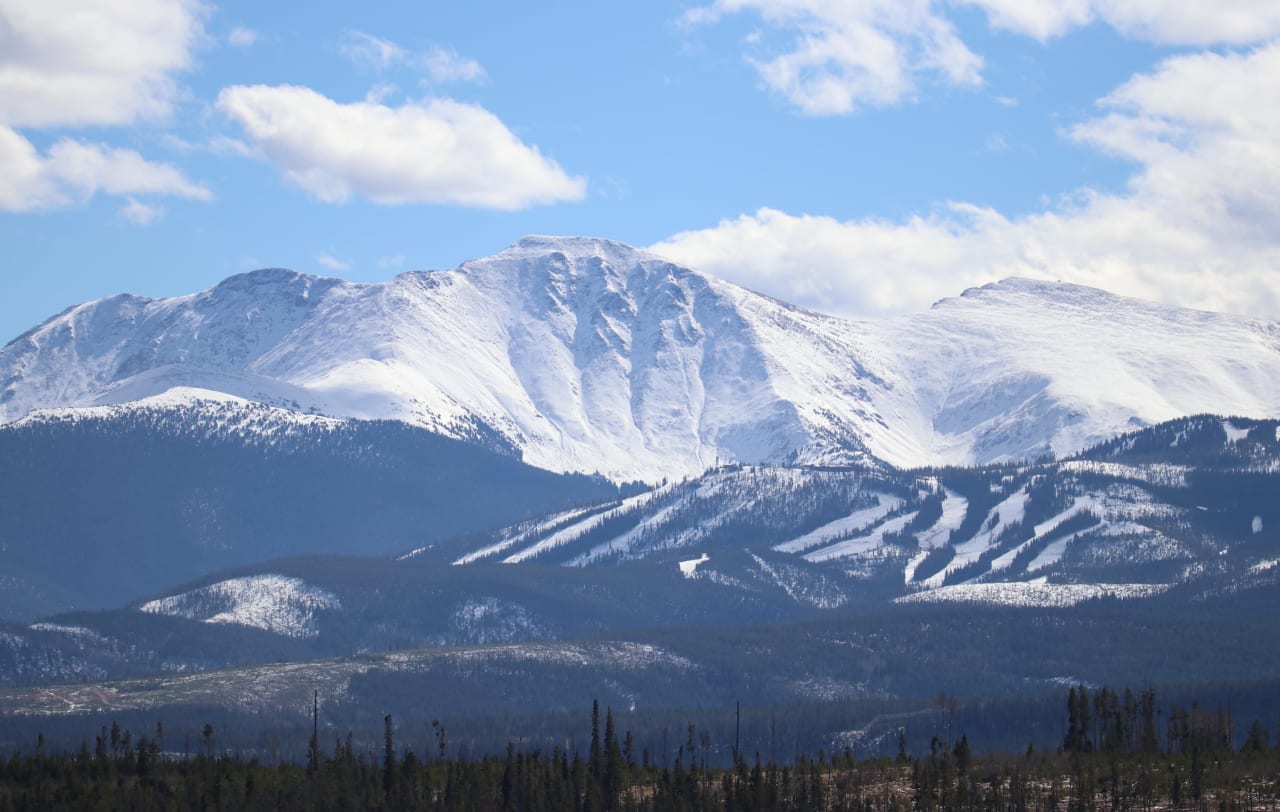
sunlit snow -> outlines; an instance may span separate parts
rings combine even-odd
[[[943,300],[924,313],[872,322],[842,320],[796,308],[615,242],[583,238],[530,237],[500,253],[447,271],[415,271],[379,284],[355,284],[276,269],[237,275],[206,291],[170,299],[117,296],[72,307],[0,349],[0,424],[39,410],[120,403],[169,394],[183,402],[198,388],[307,414],[402,420],[463,439],[492,430],[507,440],[534,466],[650,481],[700,474],[720,462],[843,464],[877,458],[901,467],[1010,460],[1072,451],[1139,425],[1196,413],[1268,415],[1280,399],[1280,359],[1268,324],[1142,302],[1072,285],[1010,279]]]
[[[692,578],[700,565],[707,562],[709,559],[708,553],[702,553],[698,558],[694,559],[685,560],[678,562],[679,570],[685,578]]]
[[[298,578],[272,574],[264,574],[229,579],[183,593],[150,601],[139,606],[141,612],[177,616],[209,623],[229,623],[253,627],[290,637],[315,637],[318,633],[314,619],[317,611],[341,608],[338,597],[327,591],[310,585]]]

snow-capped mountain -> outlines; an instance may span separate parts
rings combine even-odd
[[[494,257],[464,263],[455,270],[407,273],[382,284],[355,284],[272,269],[237,276],[198,294],[161,301],[124,295],[72,307],[0,349],[0,423],[18,420],[36,410],[133,402],[175,389],[211,391],[331,417],[397,419],[462,439],[495,433],[533,465],[555,471],[598,471],[617,479],[678,477],[701,472],[719,462],[851,463],[879,459],[899,466],[996,461],[1070,452],[1137,426],[1202,412],[1264,417],[1280,412],[1280,324],[1159,306],[1074,286],[1011,279],[940,302],[926,313],[878,322],[849,321],[802,310],[615,242],[594,239],[529,237]]]

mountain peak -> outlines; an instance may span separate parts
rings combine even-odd
[[[897,466],[980,462],[1072,451],[1131,426],[1202,412],[1271,415],[1280,401],[1280,345],[1275,325],[1184,310],[1053,281],[1012,277],[939,302],[930,312],[879,322],[851,322],[813,314],[715,280],[623,243],[600,238],[534,235],[452,271],[416,272],[381,284],[354,284],[273,267],[237,275],[204,292],[171,299],[114,298],[75,307],[31,337],[0,350],[0,424],[42,408],[120,403],[156,395],[178,385],[342,417],[404,420],[457,438],[495,432],[538,467],[649,479],[698,473],[718,461],[847,464],[873,455]]]
[[[527,235],[499,254],[488,259],[539,257],[560,254],[572,260],[601,258],[613,264],[633,264],[644,260],[661,261],[659,257],[647,251],[619,241],[596,237],[558,236],[552,235]]]

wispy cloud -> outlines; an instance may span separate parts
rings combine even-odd
[[[240,26],[235,26],[227,33],[227,41],[230,46],[241,48],[249,48],[256,44],[259,39],[259,34],[251,28]]]
[[[359,31],[351,30],[346,33],[344,41],[339,45],[339,51],[353,63],[378,70],[383,70],[408,61],[409,53],[393,42]]]
[[[408,68],[422,74],[429,83],[437,85],[449,83],[483,81],[487,76],[482,65],[476,60],[463,57],[454,50],[433,46],[422,52],[413,52],[392,41],[357,30],[349,30],[339,48],[340,52],[355,64],[380,72],[399,67]]]
[[[147,204],[130,197],[125,205],[119,209],[120,216],[132,224],[140,226],[148,226],[162,218],[165,212],[163,206]]]
[[[350,264],[334,257],[331,254],[322,252],[316,256],[316,261],[321,265],[331,270],[342,272],[350,270]]]

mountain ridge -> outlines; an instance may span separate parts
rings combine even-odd
[[[1164,306],[1076,285],[1012,278],[941,300],[923,312],[874,322],[852,321],[796,307],[609,239],[530,235],[499,253],[446,270],[408,272],[381,283],[357,283],[274,268],[238,274],[198,293],[161,300],[122,295],[73,306],[0,349],[0,424],[35,410],[131,402],[184,386],[339,418],[395,419],[449,435],[480,426],[505,438],[532,465],[556,471],[600,472],[617,480],[694,476],[720,462],[854,464],[879,459],[900,467],[991,462],[1069,453],[1132,428],[1202,412],[1267,417],[1280,411],[1280,324]]]

